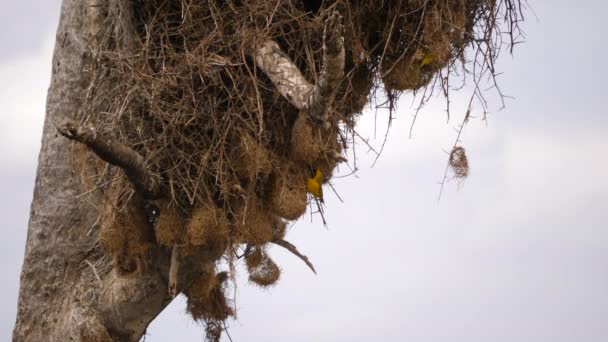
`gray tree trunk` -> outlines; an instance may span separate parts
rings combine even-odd
[[[81,104],[90,79],[83,67],[90,50],[89,44],[96,44],[91,38],[103,19],[95,0],[63,0],[53,61],[52,78],[47,101],[47,110],[39,159],[34,196],[31,209],[25,256],[21,277],[17,319],[13,334],[13,341],[137,341],[142,337],[148,324],[172,299],[167,295],[168,259],[163,255],[152,256],[158,259],[155,267],[148,267],[143,275],[136,277],[118,277],[111,269],[111,261],[106,258],[97,242],[98,203],[94,196],[84,195],[75,163],[73,143],[58,134],[56,127],[67,119],[77,121],[82,117]]]
[[[92,150],[105,161],[123,168],[135,187],[151,192],[145,171],[127,148],[113,146],[106,142],[98,141],[94,134],[66,122],[77,123],[95,113],[84,113],[84,101],[91,81],[86,68],[97,43],[95,34],[106,21],[107,12],[108,2],[118,6],[126,5],[126,0],[63,0],[53,62],[52,80],[47,99],[47,110],[40,153],[34,197],[31,209],[27,243],[21,279],[17,319],[13,334],[13,341],[137,341],[143,336],[148,325],[171,301],[177,291],[176,284],[188,284],[201,273],[207,272],[221,256],[211,250],[203,250],[194,257],[180,257],[180,271],[177,275],[176,253],[155,247],[146,257],[145,264],[137,274],[118,274],[98,243],[101,200],[96,192],[84,189],[80,172]],[[336,12],[327,20],[323,51],[323,65],[319,85],[309,84],[274,42],[266,42],[253,56],[277,87],[277,91],[291,100],[297,108],[310,111],[312,116],[325,126],[331,125],[326,110],[335,96],[337,85],[343,76],[344,58],[341,18]],[[314,271],[311,263],[288,242],[279,239],[272,241],[298,256]],[[74,143],[66,137],[85,144]]]

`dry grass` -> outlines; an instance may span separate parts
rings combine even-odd
[[[285,236],[285,219],[296,220],[305,212],[306,204],[305,178],[311,169],[320,168],[328,181],[350,143],[357,117],[370,100],[386,95],[392,103],[402,92],[422,89],[438,78],[444,70],[448,73],[482,75],[487,71],[494,75],[493,64],[502,45],[502,36],[498,26],[504,23],[510,37],[516,36],[521,10],[519,0],[301,1],[254,1],[132,0],[134,21],[127,26],[122,20],[126,15],[108,15],[106,29],[99,33],[100,49],[87,69],[93,76],[83,111],[94,114],[85,119],[96,126],[99,132],[136,150],[159,179],[168,198],[159,205],[160,213],[156,227],[156,241],[161,245],[183,244],[196,247],[220,241],[219,251],[234,251],[242,245],[254,246],[254,253],[246,257],[251,282],[264,286],[275,284],[281,269],[264,253],[263,246],[278,236]],[[345,74],[331,109],[334,126],[328,130],[319,128],[278,93],[268,78],[258,69],[250,56],[258,44],[268,39],[274,39],[313,84],[321,69],[323,22],[336,9],[344,17],[346,60]],[[132,192],[127,183],[111,182],[119,177],[119,169],[97,168],[95,185],[110,183],[114,190],[102,189],[109,205],[104,214],[100,238],[107,251],[116,258],[140,256],[154,244],[154,239],[142,232],[149,231],[140,207],[129,204]],[[189,309],[194,317],[213,321],[225,319],[232,312],[226,304],[221,283],[215,275],[206,274],[189,288]],[[467,161],[463,151],[453,152],[450,161],[457,175],[466,176]],[[465,60],[467,48],[472,52],[473,60]],[[107,12],[116,14],[117,8],[109,8]]]
[[[210,271],[203,274],[195,280],[187,290],[186,295],[188,299],[187,308],[194,319],[202,319],[212,321],[224,321],[228,316],[233,315],[233,311],[224,293],[224,287],[228,278],[226,272],[217,273]]]
[[[249,274],[249,281],[261,287],[268,287],[276,284],[280,276],[281,271],[277,264],[270,258],[262,247],[253,247],[246,255],[246,263]]]
[[[180,245],[185,243],[184,239],[184,232],[185,220],[182,213],[176,205],[171,203],[167,200],[162,200],[157,210],[163,215],[159,215],[155,227],[155,234],[157,242],[161,245],[168,247],[170,247],[176,244]]]

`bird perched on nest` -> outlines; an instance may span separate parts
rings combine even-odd
[[[307,186],[308,190],[313,196],[317,198],[323,203],[323,195],[322,190],[323,176],[322,172],[318,169],[316,169],[313,177],[307,179]]]

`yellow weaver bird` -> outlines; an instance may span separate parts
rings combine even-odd
[[[307,186],[308,190],[313,196],[317,198],[323,203],[323,195],[322,190],[323,176],[322,172],[318,169],[317,170],[316,168],[314,177],[310,178],[307,179]]]
[[[421,67],[423,67],[432,63],[434,59],[434,56],[430,53],[429,53],[425,55],[424,56],[421,61],[420,66]]]

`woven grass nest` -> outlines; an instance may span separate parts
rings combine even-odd
[[[83,110],[89,114],[81,124],[94,126],[97,134],[127,146],[138,154],[163,194],[143,203],[130,181],[135,177],[117,167],[95,167],[86,177],[96,179],[96,184],[111,184],[101,189],[110,210],[105,210],[100,239],[109,254],[125,269],[137,267],[120,261],[141,258],[151,248],[181,246],[184,253],[195,255],[200,248],[213,246],[216,255],[233,257],[242,248],[254,283],[264,286],[273,285],[281,271],[267,255],[265,246],[272,241],[283,241],[286,221],[298,219],[306,210],[310,200],[305,184],[312,170],[321,169],[327,182],[351,145],[356,119],[370,101],[379,96],[394,100],[404,91],[415,91],[431,85],[446,72],[472,72],[466,68],[466,51],[490,51],[482,59],[495,60],[493,53],[500,44],[499,20],[517,24],[517,1],[463,0],[358,1],[354,0],[321,1],[277,0],[226,1],[178,0],[111,0],[107,9],[107,22],[94,38],[100,43],[87,69],[92,79]],[[273,41],[312,85],[321,80],[324,67],[324,40],[328,19],[339,12],[344,50],[344,69],[331,102],[324,112],[329,121],[322,125],[278,91],[271,77],[260,68],[255,58],[256,49],[266,41]],[[196,287],[182,291],[191,298],[190,310],[197,319],[222,320],[233,313],[221,291],[227,275],[209,270],[195,281]],[[154,227],[154,234],[132,232],[149,229],[151,223]],[[126,219],[135,215],[143,215],[144,219]]]

